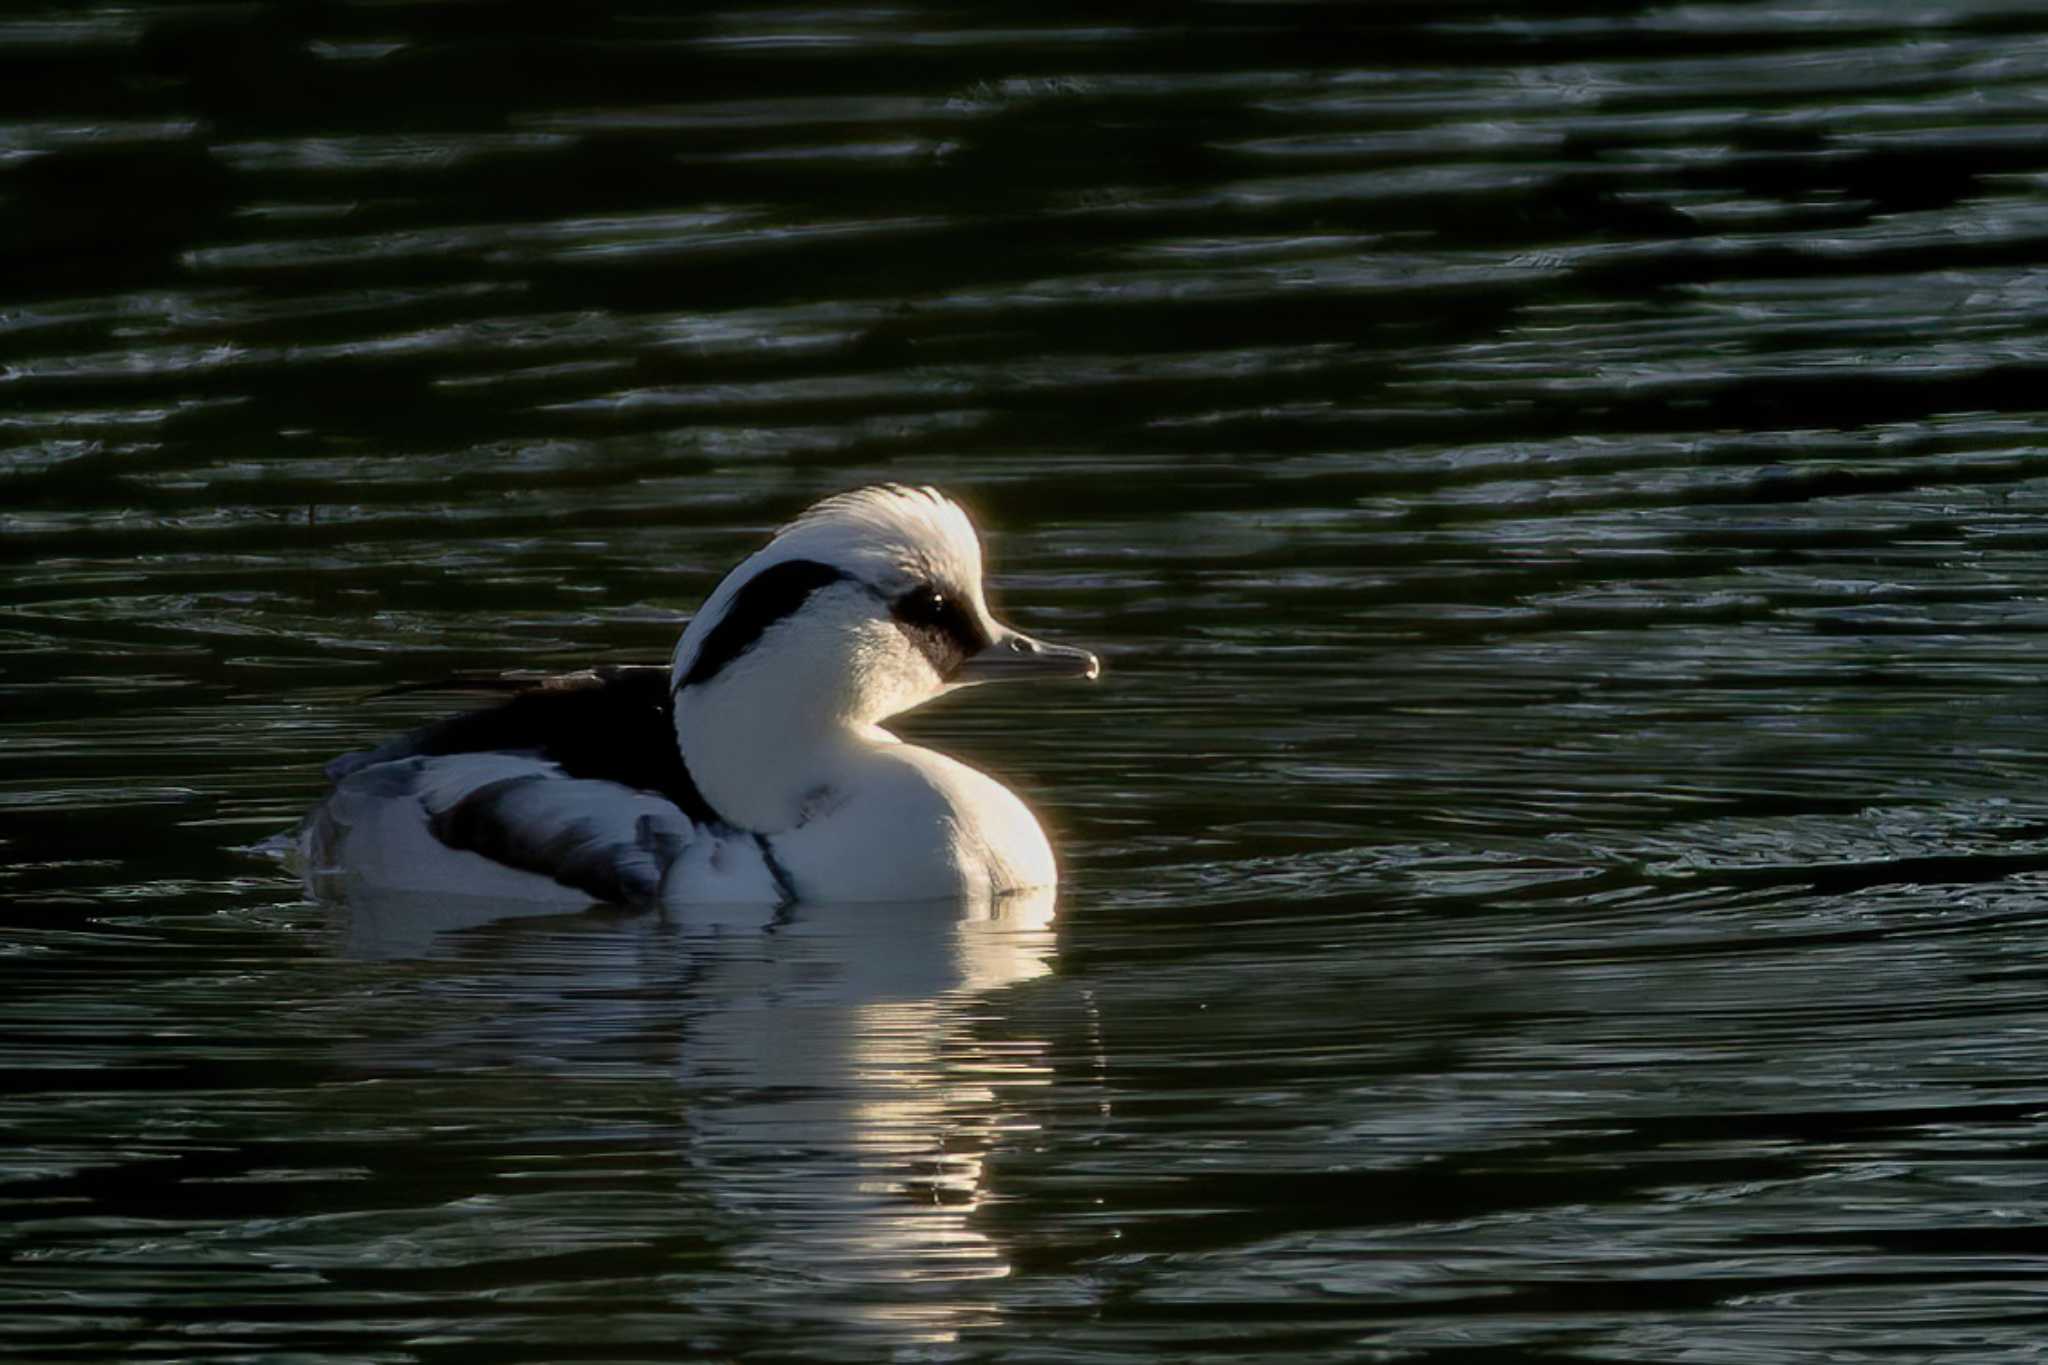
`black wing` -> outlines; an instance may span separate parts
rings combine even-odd
[[[512,692],[510,698],[496,705],[442,719],[373,749],[345,755],[329,764],[325,772],[334,782],[370,765],[411,757],[490,752],[534,755],[553,763],[569,778],[604,781],[663,795],[699,824],[719,821],[692,780],[682,760],[675,734],[667,665],[608,665],[568,674],[531,679],[469,677],[390,690],[400,692],[446,689]]]

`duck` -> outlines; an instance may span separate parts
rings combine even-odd
[[[535,679],[489,681],[502,698],[328,763],[329,791],[297,829],[297,857],[309,888],[326,897],[377,890],[515,900],[660,905],[992,899],[1053,889],[1059,876],[1051,844],[1033,811],[1000,781],[950,756],[900,739],[882,723],[946,694],[987,683],[1098,678],[1102,664],[1090,650],[1038,640],[997,620],[984,597],[982,544],[963,506],[934,488],[893,484],[842,491],[810,506],[724,576],[685,627],[668,664],[611,664]]]

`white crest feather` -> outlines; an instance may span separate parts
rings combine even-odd
[[[864,488],[833,495],[810,507],[780,530],[764,553],[764,563],[794,558],[818,559],[881,587],[908,580],[931,580],[963,590],[978,589],[982,569],[980,549],[975,530],[965,511],[934,488],[892,484]]]

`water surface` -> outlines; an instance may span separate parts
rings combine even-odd
[[[2048,830],[2040,657],[2048,619],[2048,25],[2031,5],[1637,5],[1559,7],[1226,5],[1112,16],[1084,7],[730,9],[474,6],[47,10],[0,20],[0,1346],[23,1359],[1279,1359],[1830,1361],[2034,1359],[2048,1326],[2041,1153],[2048,1140]],[[943,483],[978,510],[1008,617],[1104,655],[1101,684],[949,700],[903,729],[1005,776],[1046,815],[1068,872],[1057,906],[515,916],[494,905],[320,906],[246,852],[317,798],[323,760],[436,713],[443,700],[368,694],[449,671],[660,659],[718,574],[814,496],[880,478]]]

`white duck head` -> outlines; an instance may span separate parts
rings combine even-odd
[[[964,510],[934,489],[888,485],[837,494],[812,506],[726,576],[687,627],[675,651],[671,674],[677,738],[692,776],[713,808],[741,827],[770,833],[799,820],[805,794],[822,769],[851,746],[895,742],[878,723],[963,686],[1009,679],[1097,676],[1100,663],[1086,650],[1040,642],[995,620],[985,601],[979,540]]]

